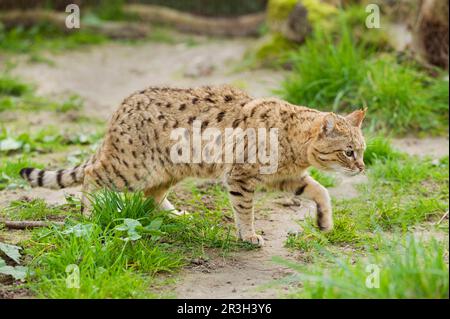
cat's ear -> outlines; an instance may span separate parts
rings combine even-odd
[[[334,130],[336,121],[335,116],[333,113],[329,113],[323,118],[322,127],[323,133],[326,135],[330,135],[333,131]]]
[[[352,125],[360,128],[365,117],[366,112],[367,108],[361,110],[357,110],[349,114],[345,117],[348,122]]]

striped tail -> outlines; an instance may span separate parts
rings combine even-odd
[[[72,168],[66,169],[62,169],[54,171],[37,169],[35,168],[25,168],[21,169],[20,174],[23,179],[27,180],[32,187],[43,187],[53,189],[60,189],[80,184],[84,181],[85,169],[89,162],[89,160],[83,164],[78,165]]]

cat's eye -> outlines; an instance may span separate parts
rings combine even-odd
[[[350,150],[346,150],[348,151],[345,151],[345,155],[348,157],[353,157],[354,155],[354,151]]]

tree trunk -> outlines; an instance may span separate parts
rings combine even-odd
[[[448,21],[449,17],[449,4],[448,0],[422,0],[418,17],[413,30],[413,39],[415,46],[418,50],[420,55],[430,64],[441,67],[448,70],[449,64],[449,25]]]

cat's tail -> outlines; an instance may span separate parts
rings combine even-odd
[[[35,168],[24,168],[20,170],[20,174],[22,178],[29,182],[32,187],[41,187],[53,189],[60,189],[80,184],[83,182],[85,174],[85,168],[91,163],[91,158],[85,162],[72,168],[55,170],[43,170]]]

